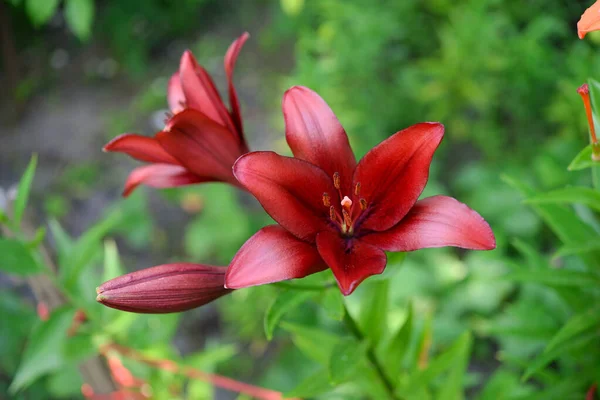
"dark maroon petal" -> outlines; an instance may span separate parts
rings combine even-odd
[[[232,291],[224,288],[225,275],[227,268],[200,264],[178,263],[162,265],[130,273],[116,278],[102,284],[97,290],[97,301],[107,306],[121,310],[139,313],[169,313],[183,311],[202,306]]]
[[[205,69],[198,64],[189,49],[182,56],[179,70],[182,89],[185,96],[187,107],[193,108],[203,113],[214,121],[232,131],[236,131],[228,111],[221,98],[212,79]]]
[[[245,142],[243,135],[243,127],[238,97],[233,82],[233,74],[237,58],[244,44],[249,37],[249,33],[245,32],[231,44],[226,53],[224,60],[224,67],[227,78],[229,97],[231,108],[231,116],[241,142]]]
[[[237,158],[242,154],[234,134],[199,111],[192,109],[186,109],[170,119],[164,131],[157,134],[156,137],[161,146],[189,170],[199,176],[211,177],[215,180],[225,181],[236,185],[238,184],[232,173],[232,167]]]
[[[451,197],[443,196],[433,196],[417,202],[407,215],[395,226],[385,232],[377,232],[363,236],[362,240],[388,251],[411,251],[423,248],[428,248],[450,246],[476,250],[489,250],[494,249],[496,245],[494,235],[488,223],[476,212],[464,204]]]
[[[373,275],[380,274],[384,271],[387,261],[385,253],[379,248],[363,242],[357,239],[349,239],[340,237],[336,232],[325,231],[319,233],[316,240],[318,251],[322,258],[331,269],[336,279],[341,292],[346,296],[352,293],[363,280]]]
[[[361,197],[367,201],[367,209],[361,222],[360,229],[369,229],[379,231],[383,231],[395,225],[404,217],[415,203],[427,183],[432,156],[442,139],[444,132],[444,125],[437,123],[419,123],[396,133],[368,152],[359,162],[354,177],[354,183],[361,182]]]
[[[336,171],[341,175],[342,195],[350,195],[350,188],[352,176],[356,163],[355,157],[349,144],[347,135],[334,113],[323,99],[315,92],[305,87],[295,85],[284,94],[283,103],[283,111],[286,127],[286,139],[295,157],[305,160],[318,166],[325,171],[330,179]]]
[[[236,254],[227,271],[226,278],[226,288],[237,289],[245,287],[266,284],[296,278],[301,278],[326,269],[326,266],[319,255],[315,246],[298,239],[278,225],[272,225],[263,228],[250,238]]]
[[[186,106],[186,101],[184,93],[182,88],[180,79],[178,71],[171,76],[168,83],[167,94],[167,98],[170,110],[174,114],[175,114],[183,110]]]
[[[323,204],[323,192],[331,193],[335,190],[330,179],[323,170],[305,161],[293,158],[281,156],[273,152],[253,152],[240,157],[235,164],[233,170],[237,180],[254,195],[273,219],[294,235],[303,240],[314,241],[315,235],[320,231],[329,228],[329,208]]]
[[[157,188],[168,188],[209,181],[212,179],[195,175],[187,170],[183,166],[168,164],[152,164],[134,169],[130,174],[125,184],[123,195],[126,198],[135,188],[141,184]]]
[[[103,150],[109,152],[120,152],[125,153],[138,160],[147,162],[158,163],[179,164],[177,160],[167,153],[155,138],[134,134],[123,134],[118,136],[105,145]]]

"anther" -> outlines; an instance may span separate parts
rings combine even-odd
[[[359,201],[360,207],[362,211],[366,210],[367,206],[367,201],[363,198],[362,197]]]
[[[330,197],[327,192],[324,192],[323,195],[322,199],[324,206],[329,207],[331,205],[330,201]]]
[[[352,201],[348,196],[344,196],[344,197],[341,202],[342,207],[347,210],[349,210],[352,206]]]
[[[344,209],[343,208],[342,213],[345,225],[348,230],[352,225],[352,220],[348,212]]]
[[[340,174],[337,172],[336,171],[333,175],[333,177],[334,187],[339,190],[341,187],[340,179]]]
[[[334,207],[332,206],[331,205],[329,211],[330,215],[330,219],[333,221],[336,221],[336,212]]]
[[[360,182],[357,182],[355,186],[355,189],[354,194],[357,196],[361,195],[360,194],[361,185]]]

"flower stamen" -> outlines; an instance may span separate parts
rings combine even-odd
[[[589,92],[589,88],[588,84],[584,84],[579,87],[577,91],[582,98],[584,105],[588,122],[591,140],[592,150],[592,159],[596,161],[600,161],[600,145],[597,139],[593,118],[592,110]]]
[[[322,199],[324,206],[329,207],[331,205],[330,201],[330,197],[327,192],[324,192],[323,195]]]

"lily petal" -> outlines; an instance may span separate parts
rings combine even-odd
[[[239,158],[233,168],[233,172],[238,181],[252,193],[271,217],[299,239],[314,242],[315,236],[319,231],[329,228],[329,208],[323,204],[323,193],[334,193],[335,189],[330,179],[323,170],[312,164],[295,158],[281,156],[273,152],[251,152]]]
[[[181,83],[178,71],[171,76],[168,83],[167,94],[167,98],[170,110],[174,114],[176,114],[184,109],[186,105],[186,100]]]
[[[387,258],[384,251],[375,246],[363,242],[357,239],[342,239],[336,232],[325,231],[318,234],[316,240],[317,246],[319,253],[323,259],[331,269],[336,279],[342,294],[346,296],[352,293],[361,282],[368,277],[377,274],[381,274],[384,270],[387,262]]]
[[[212,79],[206,70],[198,64],[191,52],[188,49],[182,56],[179,70],[180,74],[181,84],[186,101],[187,107],[193,108],[203,113],[211,119],[233,131],[235,130],[228,111],[221,98]]]
[[[113,139],[107,144],[104,146],[103,151],[110,152],[121,152],[127,154],[136,159],[142,161],[156,163],[179,164],[177,160],[164,150],[155,138],[134,134],[122,134]]]
[[[367,201],[367,208],[361,217],[360,228],[378,231],[385,231],[400,221],[408,212],[415,203],[422,192],[428,180],[430,163],[434,153],[443,137],[444,131],[444,125],[437,123],[419,123],[396,133],[368,152],[360,161],[356,169],[354,177],[354,184],[359,182],[361,186],[361,197]]]
[[[234,257],[227,271],[225,282],[225,288],[236,289],[251,286],[266,284],[296,278],[301,278],[323,270],[327,268],[319,255],[315,246],[298,239],[278,225],[272,225],[263,228],[250,238],[242,247]]]
[[[122,196],[127,197],[135,188],[141,184],[157,188],[168,188],[209,181],[212,179],[195,175],[185,169],[183,166],[170,164],[152,164],[146,166],[138,167],[131,172],[125,184],[125,188]]]
[[[230,45],[225,55],[224,62],[224,67],[228,83],[228,88],[231,111],[231,115],[234,124],[240,137],[240,142],[245,142],[243,135],[243,128],[239,102],[238,97],[233,82],[233,73],[237,58],[244,44],[249,37],[249,33],[245,32]]]
[[[406,216],[397,225],[386,231],[366,235],[360,239],[388,251],[410,251],[427,248],[450,246],[476,250],[490,250],[496,247],[495,237],[488,223],[476,212],[464,204],[451,197],[443,196],[434,196],[418,201]]]
[[[341,177],[342,193],[349,194],[352,176],[356,164],[356,160],[349,143],[348,138],[344,129],[333,112],[324,100],[315,92],[305,87],[295,85],[284,94],[283,103],[283,111],[286,128],[286,139],[295,157],[305,160],[322,168],[327,174],[331,178],[336,171]]]
[[[235,161],[242,153],[235,138],[231,132],[202,113],[194,109],[186,109],[170,119],[164,131],[157,134],[156,138],[160,145],[189,170],[199,176],[210,177],[237,185],[238,183],[233,176],[231,169]]]
[[[600,1],[596,1],[593,5],[588,8],[583,14],[577,24],[578,34],[579,38],[583,39],[587,33],[596,30],[600,30]]]

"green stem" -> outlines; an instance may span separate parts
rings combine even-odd
[[[393,400],[401,400],[395,393],[394,386],[392,382],[386,374],[382,366],[379,362],[375,353],[373,345],[369,343],[367,350],[367,357],[373,368],[380,379],[387,392],[390,399]],[[349,312],[345,304],[344,305],[345,314],[344,317],[344,322],[347,328],[358,341],[363,342],[366,340],[358,325]]]

